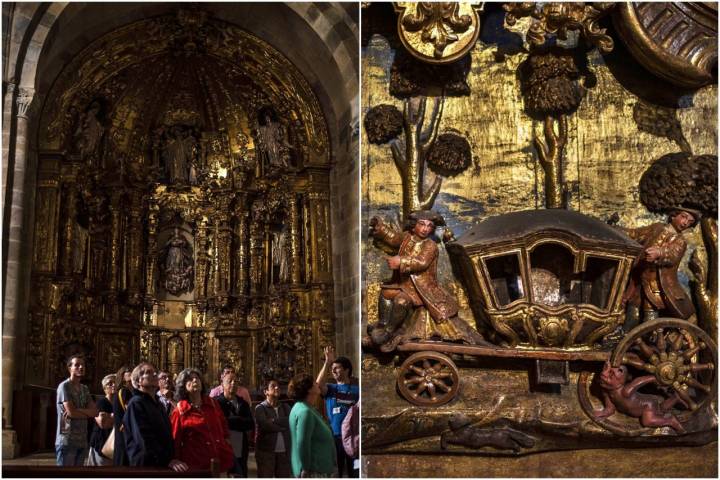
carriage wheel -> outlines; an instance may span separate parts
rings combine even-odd
[[[656,375],[657,389],[667,398],[676,394],[679,399],[676,415],[681,422],[686,421],[694,412],[699,411],[714,399],[717,391],[717,347],[707,333],[695,325],[683,320],[670,318],[661,318],[642,324],[631,331],[617,346],[611,357],[611,364],[616,367],[624,365],[642,375]]]
[[[424,406],[439,406],[447,403],[457,396],[459,389],[459,372],[453,361],[445,354],[434,352],[417,352],[406,359],[400,367],[397,378],[397,383],[399,391],[404,398],[415,405]]]
[[[609,360],[613,367],[624,365],[635,375],[655,375],[656,384],[648,387],[652,389],[652,393],[666,399],[677,398],[678,400],[672,412],[681,423],[685,423],[697,412],[705,411],[704,407],[714,400],[717,390],[717,349],[711,338],[700,328],[684,320],[668,318],[662,318],[639,325],[628,333],[617,346]],[[595,417],[590,387],[594,376],[588,372],[582,372],[578,385],[579,399],[583,409],[592,420],[607,429],[621,435],[636,436],[650,433],[653,429],[641,427],[636,419],[624,418],[616,414],[612,417],[601,419]]]

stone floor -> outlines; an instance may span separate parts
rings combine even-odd
[[[5,465],[21,465],[44,466],[48,466],[55,465],[55,456],[54,452],[41,452],[30,455],[9,460],[4,460],[1,462]],[[257,468],[255,460],[254,453],[250,451],[248,462],[248,478],[257,478]]]

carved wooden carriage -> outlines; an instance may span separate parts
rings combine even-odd
[[[679,319],[663,318],[643,323],[627,332],[623,329],[626,319],[622,297],[634,262],[644,249],[620,230],[580,213],[564,210],[534,210],[510,213],[486,219],[446,246],[456,274],[464,284],[478,328],[492,342],[485,345],[469,345],[440,341],[417,341],[401,343],[397,348],[401,355],[408,353],[398,371],[397,382],[399,393],[414,405],[439,406],[454,400],[461,388],[460,373],[452,357],[456,355],[534,359],[536,367],[535,379],[540,383],[568,384],[570,361],[596,362],[578,376],[578,396],[584,411],[595,421],[607,429],[623,435],[646,434],[649,429],[637,429],[636,423],[595,418],[590,388],[598,363],[609,361],[614,368],[624,365],[632,375],[653,375],[653,393],[667,398],[676,394],[684,404],[675,415],[685,424],[700,411],[707,411],[716,396],[717,348],[708,334],[692,323]]]
[[[536,210],[515,212],[490,218],[470,229],[458,240],[447,245],[447,249],[465,283],[476,317],[485,321],[498,338],[496,343],[519,348],[554,347],[588,350],[604,336],[614,331],[625,320],[622,296],[633,261],[642,250],[641,246],[618,230],[590,217],[569,210]]]

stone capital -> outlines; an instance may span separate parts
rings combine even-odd
[[[27,113],[30,106],[34,97],[34,89],[20,87],[17,94],[16,101],[18,109],[17,112],[18,117],[23,118],[27,118]]]

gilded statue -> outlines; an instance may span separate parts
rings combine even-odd
[[[161,282],[166,291],[177,296],[189,292],[193,290],[194,267],[193,256],[193,251],[192,247],[185,237],[181,234],[178,228],[175,228],[172,236],[164,245],[162,257],[160,262],[161,276]]]
[[[99,119],[101,104],[97,101],[93,101],[85,112],[81,117],[78,123],[78,127],[74,135],[76,145],[81,161],[86,161],[97,162],[97,158],[102,137],[104,133],[104,128]]]
[[[377,217],[373,217],[370,222],[370,235],[396,253],[385,260],[393,273],[392,279],[382,285],[379,300],[379,322],[369,328],[370,340],[380,346],[392,344],[401,339],[438,339],[476,344],[485,342],[481,335],[459,318],[457,301],[438,284],[437,275],[438,246],[432,236],[437,226],[444,226],[445,222],[441,215],[429,210],[423,210],[410,213],[404,231],[398,231]],[[408,319],[411,324],[406,331],[403,326]]]
[[[291,147],[287,140],[287,133],[285,128],[281,122],[277,122],[272,120],[270,112],[266,111],[264,115],[264,124],[260,124],[258,129],[259,133],[259,146],[267,166],[278,168],[287,168],[289,165],[289,151]]]
[[[639,263],[635,266],[623,299],[638,307],[641,307],[644,321],[657,319],[660,312],[672,317],[687,319],[696,312],[692,302],[678,281],[677,270],[688,245],[683,237],[682,232],[694,226],[700,218],[700,212],[692,209],[678,207],[675,211],[670,211],[668,223],[655,223],[648,226],[625,230],[629,236],[643,245],[644,251]]]
[[[180,372],[184,367],[184,341],[178,336],[172,336],[167,343],[167,363],[169,372],[174,375]]]
[[[290,277],[289,272],[290,262],[288,257],[287,246],[288,229],[284,226],[279,232],[273,232],[272,247],[272,257],[273,267],[278,269],[278,283],[288,283]]]
[[[170,130],[164,148],[164,152],[165,168],[169,182],[180,184],[195,183],[194,159],[198,151],[197,141],[193,135],[189,128],[178,125],[174,125]]]

